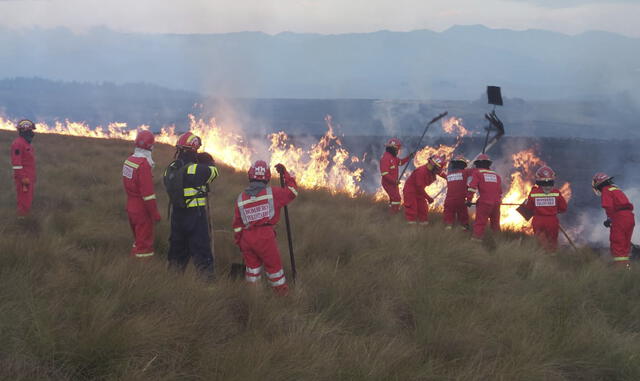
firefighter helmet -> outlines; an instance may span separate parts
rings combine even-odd
[[[147,130],[142,130],[138,132],[134,142],[136,147],[141,148],[147,150],[151,150],[153,146],[155,139],[153,133]]]
[[[440,155],[433,155],[429,158],[428,163],[430,164],[434,167],[438,169],[440,169],[444,167],[445,163],[446,160],[444,156]]]
[[[197,151],[201,146],[201,139],[197,136],[190,132],[186,132],[180,136],[177,142],[176,147],[182,149],[187,149]]]
[[[30,120],[26,119],[22,119],[17,123],[16,127],[18,131],[26,131],[35,130],[36,128],[35,124]]]
[[[608,181],[612,180],[614,178],[602,172],[597,172],[593,177],[592,182],[592,186],[595,190],[599,190],[598,188],[603,184]]]
[[[251,166],[248,172],[249,181],[253,180],[262,181],[270,181],[271,177],[271,172],[269,167],[267,163],[262,160],[258,160]]]
[[[483,154],[478,155],[474,162],[479,161],[487,161],[492,162],[492,161],[489,156],[489,155],[483,153]]]
[[[555,172],[549,167],[547,166],[542,166],[537,170],[535,175],[536,179],[536,181],[540,181],[544,182],[553,181],[555,180],[556,176]]]
[[[394,147],[399,150],[402,146],[402,144],[400,140],[396,138],[392,138],[384,145],[387,147]]]

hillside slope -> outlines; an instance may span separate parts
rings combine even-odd
[[[622,272],[606,268],[589,249],[546,256],[530,238],[505,233],[486,240],[485,245],[474,245],[460,231],[445,231],[438,221],[427,228],[409,228],[398,218],[387,220],[384,206],[363,198],[334,197],[322,191],[304,191],[290,208],[300,277],[290,297],[278,299],[265,289],[252,290],[226,278],[230,262],[240,259],[229,232],[233,200],[245,183],[245,176],[223,168],[213,192],[218,282],[209,287],[196,279],[192,271],[182,277],[166,271],[165,258],[169,225],[165,219],[158,228],[157,251],[160,255],[151,262],[138,263],[127,257],[131,242],[120,179],[121,164],[132,149],[129,142],[38,135],[34,143],[38,152],[39,176],[33,217],[18,222],[15,218],[8,157],[1,175],[0,218],[0,379],[25,380],[117,379],[140,380],[251,380],[420,379],[589,380],[640,379],[638,324],[640,285],[638,271]],[[156,188],[165,218],[166,198],[160,187],[160,172],[172,157],[172,147],[157,146]],[[14,134],[0,133],[0,146],[7,147]],[[281,248],[286,254],[285,235],[280,225]]]

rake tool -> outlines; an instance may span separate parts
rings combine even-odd
[[[414,157],[418,150],[420,149],[421,143],[428,130],[431,125],[439,120],[448,114],[447,110],[445,112],[440,114],[432,119],[426,126],[415,149],[411,155],[409,156],[410,158]],[[399,183],[408,167],[411,162],[411,158],[404,167],[398,178],[398,183]]]

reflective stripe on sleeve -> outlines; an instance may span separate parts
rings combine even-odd
[[[131,167],[135,169],[138,169],[139,168],[139,164],[134,163],[128,160],[127,160],[123,163],[126,165]]]
[[[15,170],[23,169],[23,166],[13,166],[12,168]]]
[[[469,187],[468,190],[468,191],[473,192],[477,192],[477,189]]]
[[[238,228],[234,228],[234,232],[240,232],[244,229],[241,227],[236,227]]]
[[[187,170],[187,174],[192,175],[196,174],[197,164],[192,164],[188,166]]]
[[[143,198],[144,201],[147,201],[156,199],[156,195],[155,194],[151,194],[151,195],[144,197]]]
[[[209,166],[210,170],[211,170],[211,174],[208,180],[207,179],[207,183],[209,183],[219,176],[219,174],[218,169],[214,166]]]
[[[384,176],[390,173],[388,172],[382,172],[381,175]]]
[[[296,196],[298,196],[298,191],[293,187],[289,186],[288,189]]]
[[[154,252],[150,252],[152,253],[140,253],[134,255],[138,258],[142,258],[154,256]]]

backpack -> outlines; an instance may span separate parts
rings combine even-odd
[[[186,203],[184,195],[184,175],[188,166],[181,160],[177,159],[168,165],[163,176],[163,182],[171,204],[176,207],[181,208],[186,208]]]

